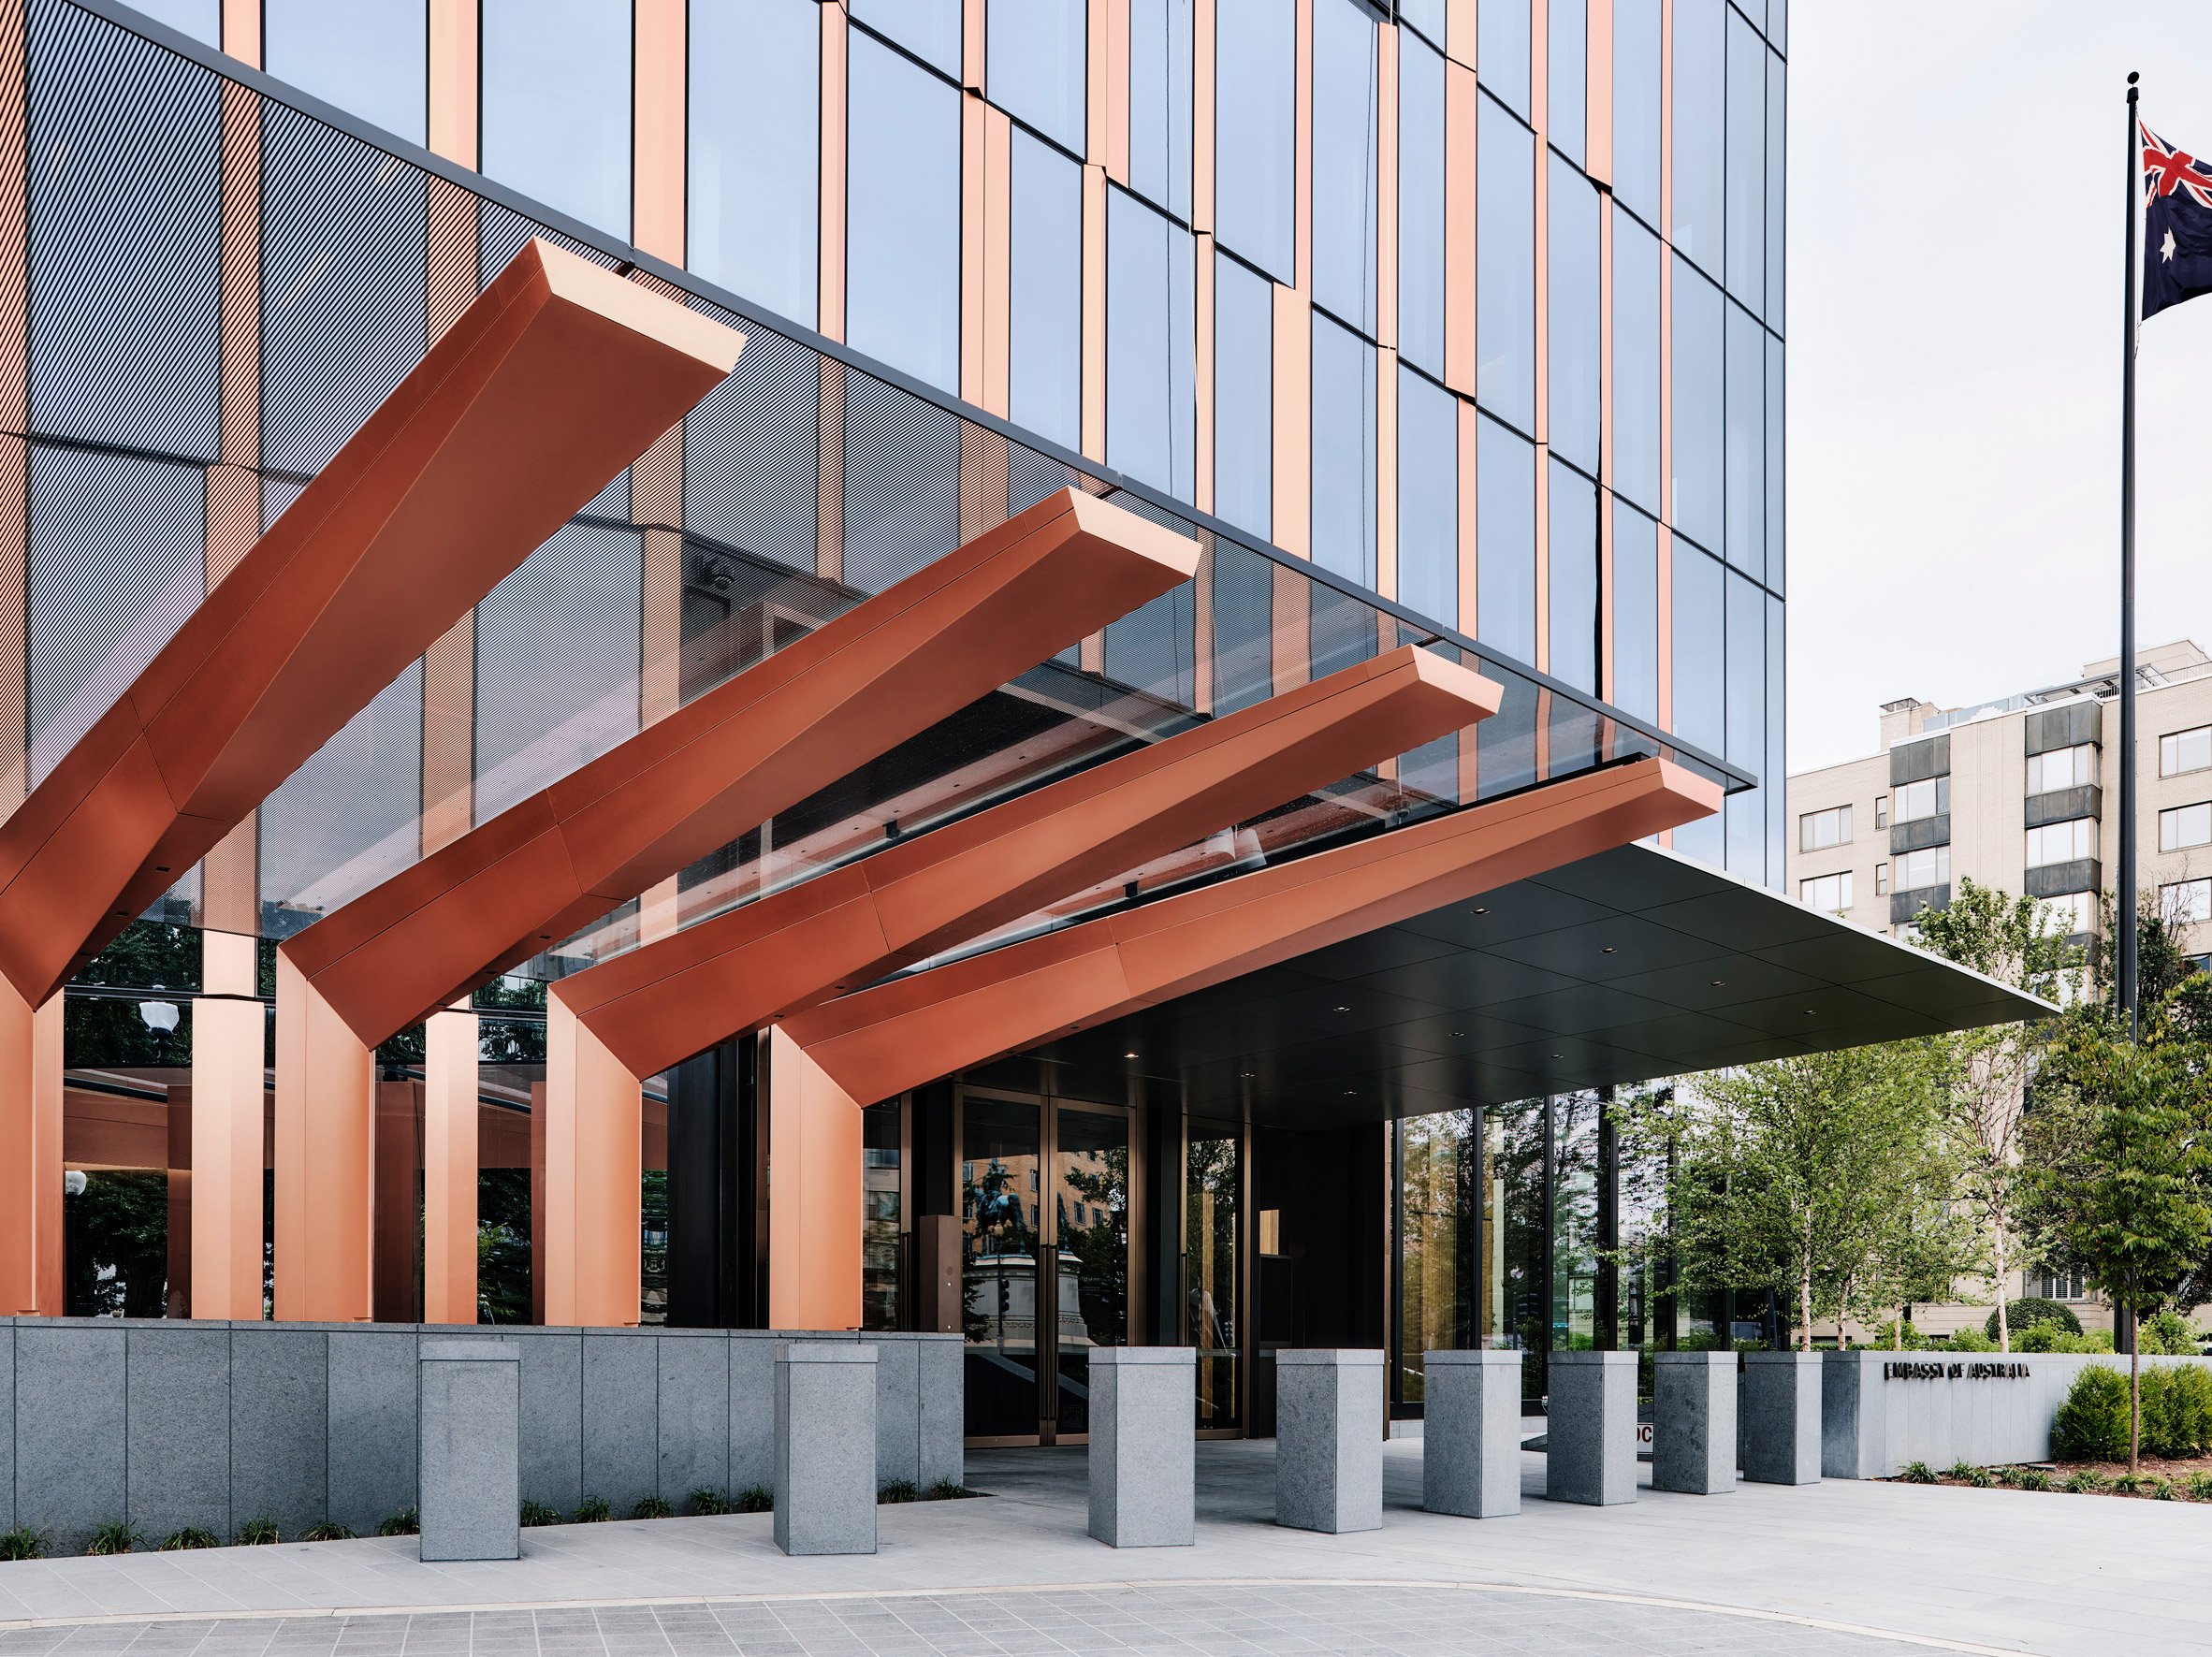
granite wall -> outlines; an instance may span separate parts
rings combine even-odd
[[[618,1517],[650,1495],[684,1510],[693,1490],[736,1490],[773,1484],[773,1360],[779,1334],[760,1331],[22,1318],[0,1322],[0,1531],[35,1526],[57,1553],[80,1547],[93,1528],[125,1517],[151,1544],[191,1525],[227,1540],[247,1519],[269,1518],[288,1539],[327,1519],[368,1534],[386,1517],[416,1505],[416,1349],[422,1338],[507,1340],[522,1346],[522,1496],[569,1515],[588,1495],[604,1498]],[[928,1486],[963,1477],[962,1355],[957,1335],[867,1333],[878,1348],[877,1478]],[[851,1331],[804,1337],[853,1341]]]

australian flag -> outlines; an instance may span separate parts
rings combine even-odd
[[[2142,289],[2142,316],[2147,319],[2166,308],[2212,291],[2212,165],[2162,141],[2145,124],[2139,124],[2145,201],[2145,258]]]

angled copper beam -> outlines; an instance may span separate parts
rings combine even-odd
[[[637,1316],[638,1169],[643,1079],[721,1039],[1033,913],[1036,908],[1143,864],[1378,760],[1422,745],[1495,712],[1503,688],[1457,664],[1410,647],[1235,713],[877,853],[555,983],[548,990],[548,1065],[545,1102],[547,1188],[542,1256],[549,1322],[626,1325]],[[774,1162],[779,1169],[825,1165],[822,1153],[790,1154]],[[794,1110],[788,1123],[825,1125]]]
[[[1426,650],[1407,646],[828,872],[560,981],[550,994],[642,1079],[728,1038],[791,1015],[892,970],[1009,924],[1058,898],[1104,881],[1390,756],[1407,751],[1490,716],[1502,701],[1502,687]]]
[[[369,1315],[371,1077],[373,1046],[982,696],[1071,643],[1192,576],[1199,545],[1124,510],[1070,489],[1061,491],[789,646],[283,943],[278,953],[276,1298],[279,1317],[343,1320]]]
[[[0,1313],[49,1309],[34,1284],[53,1275],[37,1262],[58,1251],[59,1146],[26,1115],[59,1076],[33,1082],[33,1045],[11,1036],[81,966],[217,843],[430,644],[646,446],[730,372],[743,336],[563,251],[534,240],[484,290],[0,829],[0,1147],[22,1143],[26,1156],[0,1156]],[[240,1207],[227,1251],[196,1247],[195,1272],[209,1272],[206,1307],[225,1307],[224,1286],[259,1279],[258,1195],[248,1225]],[[259,1193],[259,1171],[238,1170],[239,1189]]]
[[[770,1216],[770,1317],[780,1327],[837,1328],[858,1321],[861,1276],[843,1242],[862,1235],[859,1108],[934,1079],[1409,918],[1719,809],[1721,790],[1669,762],[1642,759],[1416,824],[908,977],[827,1003],[770,1028],[763,1037],[776,1183]]]

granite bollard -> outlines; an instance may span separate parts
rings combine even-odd
[[[1818,1482],[1823,1475],[1822,1354],[1787,1351],[1744,1353],[1741,1378],[1739,1448],[1743,1478],[1750,1482],[1792,1485]]]
[[[1288,1349],[1276,1351],[1277,1441],[1275,1470],[1277,1524],[1330,1533],[1380,1529],[1382,1521],[1382,1452],[1387,1422],[1383,1352],[1379,1349]]]
[[[1195,1545],[1195,1473],[1193,1411],[1196,1375],[1195,1347],[1094,1347],[1089,1355],[1088,1534],[1113,1548],[1187,1547]]]
[[[417,1353],[419,1558],[425,1562],[510,1560],[519,1558],[521,1347],[515,1342],[457,1339],[422,1341]]]
[[[1476,1519],[1518,1513],[1521,1508],[1521,1417],[1524,1355],[1519,1350],[1436,1350],[1424,1354],[1423,1506],[1430,1511]]]
[[[1898,1360],[1903,1356],[1872,1348],[1823,1353],[1821,1405],[1822,1451],[1821,1469],[1823,1478],[1881,1478],[1892,1471],[1888,1440],[1889,1402],[1883,1385],[1885,1363]]]
[[[1738,1483],[1738,1358],[1733,1350],[1703,1352],[1661,1351],[1655,1354],[1652,1480],[1653,1489],[1703,1495],[1733,1490]]]
[[[1610,1351],[1553,1352],[1549,1360],[1547,1495],[1550,1500],[1597,1505],[1634,1502],[1637,1490],[1637,1353]]]
[[[873,1554],[877,1549],[877,1346],[873,1344],[830,1341],[779,1342],[775,1359],[774,1447],[775,1451],[774,1536],[786,1555]]]

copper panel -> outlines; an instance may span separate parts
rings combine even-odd
[[[1221,981],[1538,873],[1719,808],[1720,788],[1667,762],[1639,760],[1463,810],[880,985],[800,1014],[781,1026],[855,1102],[866,1104],[1008,1052]]]
[[[592,920],[969,703],[1098,626],[1190,576],[1198,545],[1128,512],[1065,489],[788,647],[286,941],[281,949],[365,1041],[375,1042]]]
[[[544,1320],[551,1324],[616,1327],[637,1325],[640,1310],[641,1238],[638,1218],[642,1168],[642,1104],[637,1079],[621,1068],[594,1036],[549,996],[547,1009],[547,1079],[542,1106],[545,1155],[543,1247],[533,1261],[545,1283]]]
[[[1477,638],[1478,579],[1477,493],[1479,425],[1475,404],[1463,400],[1457,404],[1457,551],[1459,630],[1469,638]]]
[[[1660,258],[1661,285],[1659,310],[1660,364],[1659,411],[1660,446],[1659,477],[1666,506],[1657,534],[1659,723],[1662,729],[1672,729],[1671,590],[1672,444],[1672,305],[1673,262],[1670,255]],[[1672,176],[1673,0],[1661,0],[1661,115],[1660,225],[1670,236],[1672,223]],[[1672,844],[1670,830],[1662,843]]]
[[[1277,284],[1273,287],[1273,415],[1272,519],[1274,545],[1302,559],[1311,556],[1311,305],[1305,293]]]
[[[480,32],[478,0],[429,0],[428,149],[472,170],[479,166]]]
[[[1210,236],[1215,230],[1215,135],[1216,0],[1193,0],[1192,175],[1191,187],[1193,230]],[[1201,377],[1211,375],[1209,365],[1201,367]]]
[[[686,0],[633,0],[633,243],[643,251],[680,268],[686,261],[686,167],[688,76]]]
[[[1529,36],[1531,53],[1530,75],[1530,99],[1531,124],[1538,138],[1536,148],[1540,155],[1550,137],[1549,125],[1549,0],[1529,0],[1530,19]],[[1540,223],[1537,242],[1540,258],[1543,241]],[[1571,5],[1579,0],[1562,0]]]
[[[34,996],[56,987],[200,857],[638,451],[729,371],[740,340],[733,331],[546,243],[532,241],[422,360],[0,831],[0,971]],[[153,786],[117,795],[113,765],[133,746],[142,749]]]
[[[1584,105],[1586,128],[1584,169],[1588,176],[1609,191],[1613,179],[1613,0],[1560,0],[1561,4],[1573,3],[1587,4],[1585,43],[1586,64]]]
[[[861,1115],[846,1094],[800,1049],[771,1032],[764,1046],[769,1080],[769,1156],[777,1172],[769,1208],[769,1324],[777,1329],[851,1330],[861,1323],[863,1150]]]
[[[826,581],[842,581],[844,440],[847,416],[845,364],[824,356],[820,361],[817,465],[817,531],[816,574]]]
[[[986,106],[979,97],[961,98],[959,322],[959,397],[980,406],[983,399],[985,256],[986,225]]]
[[[987,0],[963,0],[962,31],[962,83],[964,88],[987,96]]]
[[[222,0],[219,31],[221,50],[226,55],[255,68],[263,67],[262,0]]]
[[[1011,418],[1011,176],[1012,126],[1010,118],[995,109],[982,105],[983,132],[981,340],[981,371],[978,400],[984,409],[1003,418]]]
[[[60,996],[36,1010],[5,983],[0,983],[0,1315],[59,1315],[64,1231],[61,1207],[64,1167]]]
[[[473,1324],[478,1315],[479,1039],[476,1015],[464,1008],[441,1010],[427,1020],[423,1119],[423,1321],[436,1324]]]
[[[1193,504],[1201,515],[1215,511],[1215,351],[1216,255],[1213,234],[1201,231],[1196,238],[1196,278],[1194,285],[1195,355],[1194,392],[1195,396]],[[1209,651],[1202,647],[1197,651],[1197,665],[1201,675],[1210,674]],[[1199,588],[1201,606],[1210,603],[1207,582]],[[1202,627],[1198,636],[1203,640],[1211,635]],[[1198,705],[1202,711],[1209,704],[1202,696]]]
[[[422,1083],[408,1081],[380,1081],[375,1084],[373,1116],[373,1182],[371,1251],[371,1318],[382,1323],[419,1322],[416,1288],[416,1191],[417,1152],[422,1118]]]
[[[1103,167],[1087,164],[1082,170],[1082,267],[1080,452],[1087,458],[1102,463],[1106,458],[1107,198]]]
[[[1477,67],[1477,0],[1447,0],[1445,50],[1449,59],[1472,71]]]
[[[1502,688],[1433,654],[1407,646],[967,818],[560,981],[557,994],[635,1075],[652,1074],[730,1036],[746,1032],[899,967],[1018,921],[1055,900],[1110,880],[1392,754],[1416,748],[1495,712]]]
[[[277,1108],[275,1123],[274,1315],[279,1320],[367,1321],[371,1314],[372,1165],[374,1074],[373,1056],[280,950],[277,964]]]
[[[821,29],[819,168],[820,172],[818,301],[817,329],[828,339],[841,341],[845,334],[848,57],[847,18],[842,4],[822,4],[819,8]]]
[[[1477,211],[1476,190],[1479,94],[1474,70],[1455,62],[1446,66],[1445,251],[1445,382],[1450,389],[1469,399],[1475,395],[1477,362]]]

